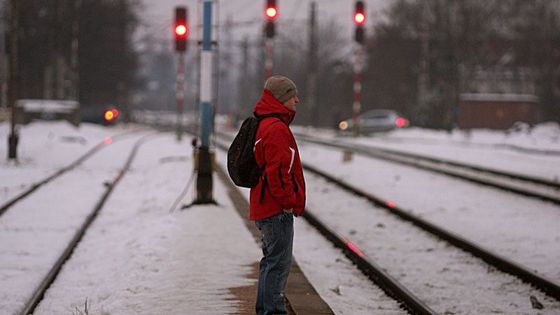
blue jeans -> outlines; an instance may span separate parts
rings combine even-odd
[[[290,270],[292,258],[293,236],[294,231],[293,226],[293,215],[290,213],[283,213],[278,215],[260,220],[254,222],[261,232],[263,257],[260,262],[259,276],[256,309],[257,315],[287,314],[284,304],[284,290]]]

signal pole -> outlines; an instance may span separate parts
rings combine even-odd
[[[215,204],[213,197],[212,165],[213,153],[210,152],[210,134],[212,130],[212,109],[211,105],[212,97],[212,67],[213,63],[212,38],[212,0],[204,0],[203,5],[203,34],[201,60],[200,89],[200,112],[201,120],[200,131],[201,145],[198,149],[197,160],[198,169],[197,180],[197,196],[193,204]]]
[[[175,7],[175,23],[174,27],[175,43],[175,48],[177,52],[178,60],[176,83],[176,108],[177,112],[176,131],[176,136],[178,141],[182,141],[182,135],[183,131],[182,124],[182,119],[185,95],[184,87],[185,67],[185,53],[187,46],[187,39],[189,30],[187,20],[187,9],[184,7]]]
[[[18,51],[18,6],[17,4],[18,0],[11,0],[10,38],[9,46],[10,62],[9,69],[10,73],[9,78],[9,84],[8,93],[9,103],[11,107],[11,124],[10,133],[8,137],[8,159],[17,160],[17,147],[19,139],[15,126],[16,122],[16,106],[18,94],[17,86],[18,72],[17,61]]]
[[[354,122],[353,131],[353,136],[357,138],[360,134],[360,123],[359,121],[361,109],[362,72],[364,63],[364,46],[363,48],[365,33],[363,26],[365,24],[366,18],[363,1],[356,1],[356,4],[354,16],[354,21],[356,26],[355,31],[355,40],[358,44],[355,49],[354,54],[354,65],[353,104],[353,118]]]
[[[273,72],[273,41],[275,34],[275,21],[278,15],[278,10],[276,0],[267,0],[265,11],[266,22],[264,31],[265,35],[265,79],[269,78]]]
[[[317,56],[317,52],[318,48],[316,34],[316,3],[314,0],[310,5],[309,35],[308,68],[307,103],[310,109],[312,125],[314,126],[318,126],[319,121],[319,114],[317,113],[316,98]]]

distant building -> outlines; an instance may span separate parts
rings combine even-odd
[[[470,72],[462,69],[461,93],[459,97],[459,102],[455,112],[457,125],[463,129],[479,128],[498,129],[507,129],[517,122],[523,122],[533,125],[540,121],[539,101],[535,91],[534,76],[530,70],[522,68],[506,69],[499,67],[484,69],[477,67]]]
[[[524,122],[532,125],[540,122],[540,116],[538,103],[538,99],[535,95],[519,94],[499,94],[477,93],[465,93],[460,95],[457,122],[459,128],[466,129],[478,128],[499,129],[509,129],[515,122]]]

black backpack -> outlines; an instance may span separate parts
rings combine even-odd
[[[259,178],[262,173],[262,169],[259,168],[255,159],[253,150],[257,129],[260,121],[266,118],[275,117],[279,119],[283,122],[283,119],[277,114],[269,114],[256,117],[250,117],[244,120],[241,127],[228,150],[227,161],[228,172],[230,177],[237,186],[249,188],[255,187],[257,185]]]

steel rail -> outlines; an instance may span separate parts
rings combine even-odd
[[[45,178],[34,183],[26,190],[21,193],[7,202],[0,206],[0,216],[2,216],[6,211],[17,203],[36,191],[36,190],[67,172],[73,169],[91,157],[96,153],[100,151],[104,148],[123,137],[131,134],[136,131],[129,131],[124,133],[109,137],[110,141],[111,142],[107,142],[107,138],[100,142],[89,150],[84,154],[77,159],[66,166],[61,168]]]
[[[366,255],[362,252],[353,244],[330,229],[306,208],[302,216],[306,221],[316,229],[328,240],[336,247],[340,248],[347,257],[367,276],[388,295],[400,302],[403,307],[413,314],[426,315],[438,314],[430,308],[395,279],[385,272],[373,262],[368,259]]]
[[[399,217],[413,224],[437,237],[446,241],[457,247],[462,249],[483,260],[489,264],[506,273],[513,275],[542,290],[550,296],[560,301],[560,285],[533,272],[527,268],[494,253],[456,234],[446,230],[416,216],[390,202],[377,197],[338,179],[310,165],[303,163],[304,169],[321,177],[356,195],[361,197]]]
[[[137,154],[139,147],[150,137],[154,135],[153,133],[144,136],[137,141],[128,157],[128,158],[123,167],[114,179],[106,186],[106,190],[81,226],[56,262],[43,279],[23,308],[19,314],[24,315],[33,314],[36,308],[43,298],[47,290],[54,282],[59,274],[63,266],[71,256],[88,229],[97,217],[98,214],[113,191],[116,186],[128,171],[133,161]]]
[[[371,261],[352,243],[340,236],[330,229],[306,208],[302,216],[305,220],[326,238],[330,242],[336,247],[340,248],[343,252],[373,283],[380,288],[387,294],[399,302],[406,309],[412,314],[425,315],[433,315],[437,313],[431,309],[424,303],[409,291],[395,279],[385,272],[381,268]],[[221,149],[227,151],[229,147],[217,142],[214,144]],[[223,173],[222,177],[226,176]]]
[[[403,160],[402,156],[408,158],[440,164],[448,165],[454,167],[505,177],[532,184],[544,186],[551,189],[560,190],[560,184],[555,182],[523,175],[503,172],[471,165],[467,165],[456,162],[429,157],[408,153],[364,146],[348,145],[340,144],[312,138],[300,135],[301,140],[309,142],[352,151],[363,154],[367,156],[405,165],[423,169],[483,185],[496,188],[513,193],[550,202],[555,204],[560,205],[560,199],[544,194],[485,180],[474,177],[461,174],[433,166],[423,165],[411,161]]]

